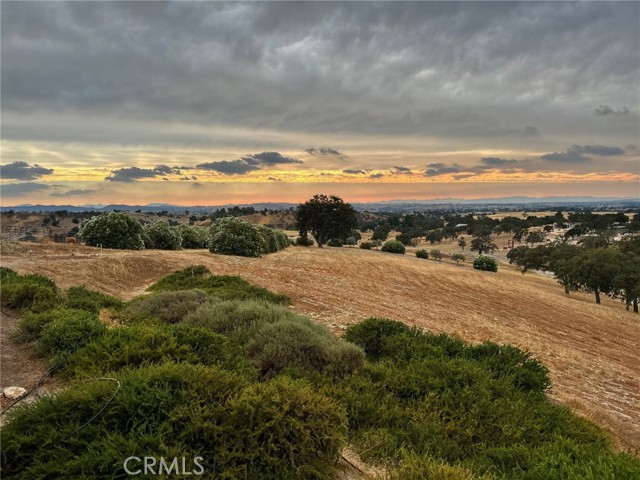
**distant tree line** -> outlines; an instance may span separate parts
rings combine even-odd
[[[624,300],[628,311],[633,304],[633,311],[638,314],[638,301],[640,297],[640,237],[636,236],[624,239],[618,242],[606,243],[596,247],[559,243],[534,247],[520,246],[512,249],[507,255],[509,262],[521,269],[523,273],[529,270],[551,271],[568,294],[572,291],[584,291],[593,293],[597,304],[601,304],[601,294]]]

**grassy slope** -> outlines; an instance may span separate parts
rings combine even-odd
[[[76,246],[57,246],[55,251],[41,245],[18,248],[2,259],[2,264],[23,273],[36,272],[50,276],[63,288],[82,283],[122,298],[129,298],[162,276],[190,264],[205,264],[215,273],[238,274],[254,283],[291,296],[296,309],[336,328],[372,316],[393,318],[434,331],[452,333],[470,341],[490,340],[517,345],[529,349],[550,368],[554,386],[553,396],[613,433],[620,446],[640,452],[640,365],[637,347],[640,343],[640,321],[617,302],[607,301],[597,307],[589,295],[575,294],[566,297],[554,280],[535,274],[524,275],[504,267],[495,275],[449,264],[356,249],[293,248],[258,259],[215,256],[202,251],[162,252],[158,251],[130,252],[105,251],[103,257],[91,256],[95,250]],[[64,254],[77,248],[75,259]]]

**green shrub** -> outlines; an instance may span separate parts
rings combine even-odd
[[[231,217],[227,217],[219,220],[210,228],[208,242],[209,250],[213,253],[251,257],[260,257],[263,251],[265,242],[264,238],[257,227],[246,221]]]
[[[177,227],[182,239],[182,248],[189,249],[198,249],[207,248],[208,233],[206,228],[188,225],[187,224],[183,224]]]
[[[373,242],[369,242],[365,241],[365,242],[360,243],[360,248],[363,249],[371,250],[375,245]]]
[[[202,305],[209,302],[214,301],[206,292],[200,289],[192,289],[190,290],[168,291],[162,291],[149,295],[142,295],[131,300],[123,310],[121,316],[125,323],[158,323],[171,324],[180,322],[188,314],[192,312]]]
[[[52,310],[38,313],[30,312],[25,312],[17,323],[17,329],[14,335],[15,340],[22,343],[32,342],[38,340],[44,327],[60,314],[61,314],[61,311],[66,313],[66,309],[60,308]]]
[[[280,248],[278,238],[274,230],[266,226],[257,226],[258,229],[264,240],[262,252],[263,254],[273,253],[277,252]]]
[[[11,279],[15,279],[18,275],[15,271],[7,267],[0,267],[0,283]]]
[[[275,231],[276,235],[279,249],[283,249],[288,248],[291,244],[288,237],[283,231],[277,230]]]
[[[498,268],[497,264],[494,258],[489,256],[481,255],[474,260],[473,264],[473,268],[484,271],[497,272]]]
[[[80,236],[85,244],[91,246],[101,246],[105,248],[140,250],[144,248],[143,229],[139,222],[128,214],[116,212],[106,212],[92,218],[84,222],[80,230]]]
[[[384,343],[388,337],[402,333],[409,332],[411,328],[400,322],[377,318],[370,318],[348,328],[345,335],[346,340],[362,347],[368,358],[377,359],[383,355],[385,349]]]
[[[107,331],[104,335],[92,341],[71,355],[65,362],[66,375],[91,375],[95,376],[129,367],[140,367],[168,362],[179,362],[209,365],[218,364],[227,368],[240,370],[248,366],[237,347],[232,346],[224,336],[203,329],[176,325],[159,327],[141,326],[115,328]]]
[[[382,246],[381,250],[384,252],[398,254],[405,254],[406,248],[404,244],[399,241],[395,240],[391,240],[384,243]]]
[[[300,246],[308,247],[314,245],[314,240],[306,236],[298,236],[295,241],[295,245]]]
[[[57,287],[52,280],[44,276],[36,274],[19,275],[7,268],[3,273],[3,277],[0,286],[0,297],[2,306],[17,309],[39,311],[45,311],[55,307],[60,301]]]
[[[343,241],[339,239],[330,239],[327,244],[327,246],[332,247],[337,247],[339,248],[344,246]]]
[[[184,317],[184,324],[201,327],[232,337],[236,341],[243,343],[250,339],[258,329],[265,325],[284,320],[302,321],[303,317],[299,316],[289,308],[268,302],[248,300],[243,301],[233,300],[228,300],[201,306]]]
[[[152,292],[184,290],[197,288],[203,290],[209,294],[224,300],[230,299],[245,300],[251,299],[262,300],[280,304],[289,304],[291,300],[287,295],[275,293],[263,288],[252,285],[238,276],[212,275],[206,266],[192,266],[164,277],[149,288]]]
[[[69,308],[85,310],[98,314],[102,308],[107,308],[121,309],[125,304],[120,300],[114,297],[95,291],[89,289],[84,286],[76,286],[68,289],[65,302],[65,306]]]
[[[455,264],[460,264],[460,263],[465,261],[465,255],[460,253],[457,253],[452,255],[451,259],[457,263]]]
[[[249,387],[247,378],[214,366],[166,363],[135,369],[125,369],[113,374],[120,381],[121,387],[103,414],[99,415],[78,432],[73,433],[102,409],[115,391],[116,385],[108,381],[75,382],[59,394],[12,411],[10,423],[1,429],[3,478],[84,478],[89,471],[94,478],[126,477],[122,463],[127,456],[144,452],[144,456],[172,458],[202,456],[207,478],[252,478],[309,479],[332,478],[339,453],[346,439],[346,416],[343,407],[305,385],[285,378]]]
[[[402,460],[398,468],[391,472],[384,480],[480,480],[483,478],[489,479],[489,477],[482,477],[474,475],[471,471],[461,466],[452,466],[427,456],[421,456],[414,454],[408,454]]]
[[[427,250],[423,249],[418,249],[415,254],[417,258],[426,259],[430,258],[429,257]]]
[[[443,257],[443,253],[438,249],[432,249],[430,253],[430,256],[434,259],[438,261],[440,261]]]
[[[326,328],[310,321],[290,320],[286,320],[265,326],[256,333],[247,345],[247,353],[259,369],[263,377],[271,377],[289,368],[321,372],[340,377],[350,374],[362,365],[364,358],[363,352],[355,346],[333,337]]]
[[[534,358],[530,352],[523,351],[514,346],[506,345],[499,345],[488,341],[481,344],[469,347],[465,353],[466,357],[476,360],[492,373],[495,378],[511,378],[513,383],[516,387],[526,391],[544,393],[551,387],[551,381],[548,374],[548,369],[541,363]]]
[[[82,310],[66,309],[59,309],[51,320],[42,327],[38,341],[38,345],[43,353],[54,356],[73,352],[95,338],[103,334],[106,329],[105,325],[100,322],[93,313]]]
[[[144,226],[145,238],[145,248],[159,249],[164,250],[180,250],[182,247],[182,239],[180,231],[176,228],[163,221],[152,223]]]
[[[142,452],[147,456],[171,458],[175,456],[190,459],[199,454],[212,463],[229,451],[240,452],[234,445],[217,441],[232,437],[232,425],[225,424],[214,439],[204,436],[206,426],[212,424],[222,425],[229,416],[224,406],[228,399],[243,391],[248,383],[242,376],[211,366],[166,363],[161,365],[117,372],[121,386],[107,410],[66,441],[61,441],[97,414],[116,390],[115,383],[105,381],[75,382],[56,396],[46,397],[35,403],[12,411],[11,422],[2,429],[2,478],[85,478],[88,471],[93,478],[126,477],[122,463],[125,457]],[[216,470],[208,464],[206,471],[216,477]]]
[[[334,401],[317,393],[310,387],[287,378],[278,378],[271,381],[249,387],[238,396],[228,402],[229,407],[228,430],[232,435],[228,440],[230,456],[229,463],[244,466],[233,478],[278,479],[335,479],[337,462],[346,440],[347,430],[347,418],[343,407]]]

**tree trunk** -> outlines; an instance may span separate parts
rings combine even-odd
[[[599,289],[597,288],[594,290],[596,302],[597,304],[601,304],[600,293]]]
[[[317,245],[318,243],[318,248],[323,248],[322,241],[323,240],[321,236],[317,236],[316,239]]]
[[[568,283],[564,283],[564,288],[565,294],[569,295],[568,294],[570,293],[569,288],[569,287]]]
[[[638,301],[639,300],[635,299],[633,301],[633,309],[634,313],[638,313],[639,312],[638,307]]]

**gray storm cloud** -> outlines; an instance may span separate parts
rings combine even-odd
[[[0,178],[20,180],[35,180],[43,176],[49,175],[53,173],[53,169],[44,168],[37,165],[32,166],[23,161],[18,161],[4,165],[0,165]]]
[[[67,2],[5,2],[2,14],[2,51],[3,133],[7,138],[44,140],[49,135],[42,116],[29,116],[33,110],[75,116],[80,126],[87,117],[93,130],[65,129],[63,141],[118,141],[119,136],[162,143],[163,138],[154,138],[149,122],[209,125],[215,124],[286,131],[372,135],[424,135],[461,139],[513,137],[513,142],[538,135],[533,122],[561,135],[593,137],[603,131],[589,120],[596,104],[596,115],[624,114],[633,120],[606,131],[608,135],[631,136],[637,128],[637,118],[609,105],[637,105],[639,3],[599,2],[359,3]],[[173,143],[206,142],[206,133],[171,134]],[[338,150],[318,148],[312,154],[338,155]],[[119,127],[123,117],[135,125]]]
[[[278,152],[264,152],[245,156],[240,159],[229,161],[223,161],[207,162],[197,165],[196,168],[213,171],[227,175],[242,175],[254,171],[259,170],[265,166],[271,166],[285,164],[302,164],[303,162],[294,158],[284,156]]]

